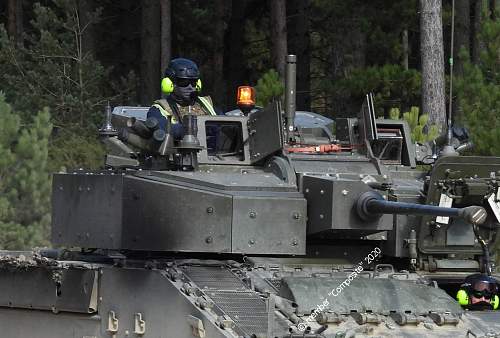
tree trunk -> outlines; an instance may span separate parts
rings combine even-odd
[[[95,54],[95,37],[94,16],[93,18],[95,7],[94,0],[79,0],[78,3],[79,20],[80,28],[82,31],[82,50],[84,54],[88,53]]]
[[[225,86],[223,73],[224,67],[224,32],[225,22],[226,0],[216,0],[215,4],[214,31],[213,58],[213,69],[214,71],[212,89],[213,87],[213,97],[216,102],[222,102],[224,95],[224,86]]]
[[[141,94],[140,96],[142,104],[149,105],[154,100],[159,98],[160,90],[160,78],[161,74],[160,65],[160,5],[158,0],[142,0],[141,46]]]
[[[489,0],[489,5],[490,19],[492,20],[496,20],[496,0]]]
[[[455,27],[454,50],[454,56],[455,74],[459,76],[463,75],[463,66],[464,60],[460,56],[460,52],[464,47],[470,57],[470,0],[455,0]]]
[[[169,62],[172,57],[172,50],[171,45],[172,39],[171,10],[172,12],[171,0],[160,0],[161,16],[161,46],[160,59],[161,57],[160,65],[162,77],[163,77],[163,73],[168,66]]]
[[[274,65],[280,76],[280,77],[284,79],[285,67],[287,51],[287,39],[286,16],[286,0],[269,0],[271,20],[271,54]]]
[[[22,44],[23,24],[23,13],[22,6],[23,0],[8,0],[7,9],[7,31],[11,39],[20,44]]]
[[[287,15],[290,19],[287,25],[288,37],[288,53],[297,55],[297,89],[296,104],[297,110],[302,110],[309,111],[311,108],[310,81],[310,35],[309,28],[310,24],[309,20],[310,4],[310,0],[288,0]]]
[[[329,49],[329,58],[330,64],[327,69],[330,80],[334,83],[341,81],[349,77],[353,69],[365,67],[366,63],[367,39],[367,33],[361,28],[362,24],[359,14],[354,14],[344,18],[333,30],[334,37],[333,42]],[[324,94],[327,98],[326,104],[329,108],[328,110],[333,113],[335,117],[350,117],[351,112],[359,110],[364,98],[364,94],[359,97],[354,97],[344,92],[325,92]]]
[[[473,21],[471,27],[471,41],[472,39],[471,48],[472,61],[475,65],[479,63],[480,52],[482,48],[479,36],[481,28],[482,12],[482,4],[483,0],[475,0],[473,6],[473,11],[472,15]]]
[[[408,34],[408,30],[406,29],[404,29],[402,33],[402,50],[403,48],[402,55],[402,64],[405,70],[408,70],[409,68],[409,47]]]
[[[421,12],[420,23],[422,70],[422,108],[421,112],[429,114],[429,123],[437,125],[440,131],[444,129],[446,118],[444,76],[444,62],[443,39],[442,21],[441,12],[442,4],[441,0],[420,0]]]
[[[231,17],[226,37],[227,39],[225,52],[227,53],[224,58],[227,62],[224,64],[225,70],[225,77],[227,80],[225,104],[223,106],[224,110],[228,110],[236,106],[236,92],[237,86],[244,84],[245,78],[244,68],[242,66],[244,42],[242,38],[244,34],[245,11],[247,3],[247,0],[233,0],[231,4]]]

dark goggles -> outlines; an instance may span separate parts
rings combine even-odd
[[[198,79],[191,79],[183,78],[179,78],[175,80],[175,84],[180,87],[186,87],[189,85],[196,87],[196,86]]]
[[[472,295],[477,298],[485,297],[485,298],[489,299],[493,297],[498,291],[498,288],[496,283],[492,283],[485,281],[478,281],[472,285]]]

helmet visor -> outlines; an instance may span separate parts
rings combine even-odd
[[[196,86],[198,79],[178,78],[175,80],[175,84],[180,87],[187,87],[188,85],[192,85],[193,87],[197,87]]]
[[[488,298],[492,298],[492,296],[496,294],[498,290],[498,287],[496,283],[494,283],[486,281],[476,281],[472,286],[472,293],[474,297],[479,298],[483,297]]]

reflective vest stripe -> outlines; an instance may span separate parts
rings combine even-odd
[[[177,119],[176,118],[169,109],[165,109],[161,104],[157,102],[158,103],[153,104],[154,107],[158,108],[161,114],[168,119],[169,116],[171,116],[171,122],[173,123],[177,123]]]
[[[209,114],[214,116],[217,115],[214,109],[210,99],[206,97],[198,97],[198,99],[204,109],[205,108],[209,113]]]
[[[154,102],[153,106],[158,108],[159,109],[161,114],[166,117],[171,116],[171,119],[172,123],[177,123],[177,118],[176,120],[175,114],[173,114],[170,107],[168,103],[165,99],[161,99],[163,100],[158,100]],[[206,112],[207,110],[209,114],[213,116],[217,115],[214,109],[210,98],[206,97],[197,97],[198,101],[202,107]]]

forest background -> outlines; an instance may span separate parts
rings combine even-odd
[[[387,117],[390,111],[416,111],[429,116],[427,129],[432,125],[444,128],[447,114],[449,67],[451,32],[451,0],[350,0],[222,0],[206,1],[184,0],[44,0],[37,2],[25,0],[1,0],[0,9],[0,249],[25,249],[48,244],[50,228],[50,173],[68,168],[100,167],[104,153],[95,131],[101,123],[105,105],[148,105],[160,96],[160,80],[170,58],[186,57],[196,61],[201,69],[204,92],[211,95],[216,105],[224,112],[235,107],[235,87],[245,84],[257,85],[258,98],[261,104],[280,94],[286,54],[297,54],[297,110],[309,110],[335,118],[358,114],[365,93],[375,93],[377,115]],[[454,49],[455,89],[452,99],[455,123],[469,127],[477,155],[500,155],[500,95],[500,25],[497,0],[456,0]]]

